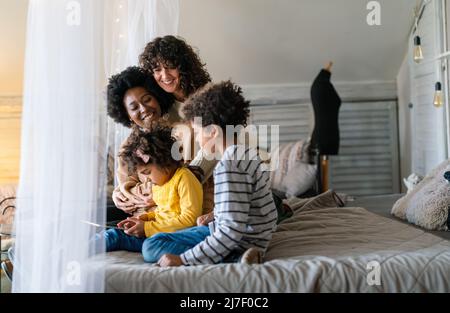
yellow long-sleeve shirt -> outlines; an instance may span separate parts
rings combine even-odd
[[[182,167],[178,169],[170,180],[162,186],[152,185],[153,199],[157,206],[155,210],[149,213],[144,217],[146,221],[144,226],[146,238],[160,232],[174,232],[178,230],[194,226],[196,225],[196,220],[202,213],[203,190],[201,184],[192,172],[186,168]]]

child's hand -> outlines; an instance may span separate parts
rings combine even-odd
[[[197,225],[200,226],[207,226],[210,222],[214,220],[214,214],[215,213],[211,212],[197,218]]]
[[[148,213],[144,213],[140,215],[137,217],[142,221],[148,221]]]
[[[126,227],[125,232],[127,235],[134,236],[138,238],[144,238],[145,236],[145,232],[144,227],[145,221],[143,221],[138,218],[130,217],[131,218],[127,218],[127,220],[120,222],[126,222],[124,223]]]
[[[157,264],[161,267],[180,266],[184,265],[180,257],[181,256],[169,254],[164,254],[159,260]]]
[[[123,220],[117,224],[117,226],[118,228],[126,230],[135,225],[134,224],[134,223],[129,220],[128,221],[128,217],[127,219]]]

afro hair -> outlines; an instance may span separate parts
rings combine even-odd
[[[126,144],[122,148],[120,155],[130,166],[136,170],[136,165],[154,164],[162,168],[169,168],[173,166],[179,167],[183,161],[174,159],[172,155],[172,146],[176,143],[176,139],[172,135],[172,128],[162,123],[160,124],[155,124],[151,130],[146,130],[144,131],[134,127],[132,132],[129,137]],[[150,160],[146,163],[142,160],[141,155],[148,155]]]
[[[216,84],[209,84],[204,87],[195,93],[187,100],[183,110],[186,120],[193,121],[196,116],[202,118],[202,128],[213,124],[217,125],[225,130],[227,125],[237,126],[238,125],[247,126],[247,121],[249,114],[249,101],[246,101],[242,95],[242,89],[230,81],[226,81]]]
[[[130,120],[124,104],[124,97],[128,89],[138,87],[143,87],[152,95],[156,98],[160,106],[162,114],[167,113],[171,107],[174,101],[173,95],[167,93],[160,88],[152,76],[150,75],[144,70],[138,67],[129,67],[120,73],[115,75],[110,78],[107,88],[107,113],[113,120],[127,127],[131,127],[133,123]]]

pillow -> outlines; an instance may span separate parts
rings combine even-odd
[[[271,184],[271,188],[282,193],[287,197],[293,197],[304,193],[313,186],[316,176],[316,166],[303,161],[307,152],[307,142],[302,140],[295,142],[281,145],[272,152],[271,157],[271,167],[272,171],[270,172]]]
[[[447,221],[449,216],[450,198],[450,184],[444,177],[445,172],[450,171],[450,159],[443,162],[434,169],[411,191],[397,201],[392,208],[391,214],[400,218],[429,230],[448,230]]]

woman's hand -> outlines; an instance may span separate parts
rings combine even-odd
[[[212,211],[213,212],[208,213],[197,218],[197,225],[200,226],[207,226],[210,222],[214,220],[214,212]]]
[[[118,208],[129,214],[133,213],[137,208],[135,204],[130,200],[126,197],[123,194],[120,190],[114,190],[112,197],[113,201],[117,208]]]
[[[122,225],[125,230],[125,233],[128,235],[137,237],[138,238],[145,238],[145,232],[144,227],[145,221],[140,220],[139,218],[130,217],[125,220],[120,222],[117,226],[120,228]]]
[[[157,204],[153,201],[151,189],[151,184],[147,183],[143,184],[140,184],[135,186],[132,190],[135,198],[134,203],[137,208],[141,208],[152,207],[156,205]]]

